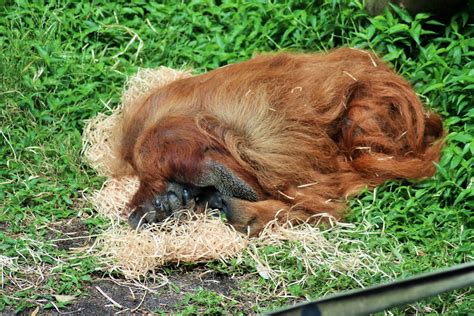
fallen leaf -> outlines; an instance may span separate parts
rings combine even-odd
[[[67,295],[53,295],[57,302],[64,303],[68,303],[73,301],[77,298],[75,296]]]
[[[258,272],[260,276],[266,280],[270,279],[269,270],[268,268],[258,263],[257,263],[256,267],[257,271]]]

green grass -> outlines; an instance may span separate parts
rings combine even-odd
[[[350,202],[352,213],[347,220],[370,233],[348,236],[362,240],[370,250],[383,252],[390,259],[381,262],[384,271],[391,276],[401,277],[473,260],[474,204],[473,176],[474,154],[474,22],[467,12],[461,12],[445,23],[425,14],[412,16],[396,7],[377,17],[369,17],[358,2],[324,1],[308,5],[306,1],[270,2],[266,1],[223,1],[219,6],[207,1],[193,1],[184,3],[153,4],[143,1],[121,4],[98,0],[94,4],[53,1],[48,6],[39,1],[8,1],[0,9],[0,197],[0,255],[15,259],[15,264],[1,269],[6,278],[0,292],[0,312],[7,307],[20,311],[41,304],[51,309],[55,294],[82,295],[85,286],[101,273],[95,258],[60,250],[51,240],[60,236],[54,225],[64,226],[71,218],[83,221],[91,235],[105,228],[105,221],[97,217],[89,205],[82,203],[82,195],[100,186],[102,180],[81,160],[81,135],[85,120],[118,105],[124,81],[140,67],[191,67],[200,72],[249,58],[259,52],[282,50],[301,51],[320,51],[342,46],[370,49],[381,55],[411,82],[425,103],[443,116],[450,133],[436,177],[419,183],[390,182],[373,192],[365,192]],[[472,308],[474,295],[468,289],[430,299],[392,312],[399,314],[421,312],[467,314]],[[290,291],[296,299],[311,298],[359,286],[347,276],[328,280],[324,266],[303,285],[293,285]],[[218,293],[198,290],[198,294],[177,302],[176,308],[185,314],[200,312],[223,313],[236,310],[232,300],[223,299]],[[245,260],[241,263],[212,263],[207,266],[222,273],[244,275],[255,272],[255,265]],[[298,268],[298,259],[281,256],[272,262],[285,269],[287,283],[300,279],[305,272]],[[39,277],[38,268],[26,272],[25,267],[47,267],[47,279],[17,291],[8,275],[21,279]],[[263,279],[254,278],[241,284],[241,293],[260,293],[274,290],[274,286]],[[287,304],[289,300],[268,298],[254,305],[256,310],[272,309]],[[385,280],[382,276],[362,273],[356,277],[366,286]]]

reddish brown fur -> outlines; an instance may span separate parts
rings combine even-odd
[[[197,176],[203,160],[210,157],[231,169],[249,184],[259,194],[260,200],[256,202],[233,199],[232,206],[239,215],[235,226],[243,230],[248,224],[255,233],[280,210],[291,218],[303,220],[314,214],[325,212],[340,218],[343,212],[346,198],[366,187],[372,188],[389,179],[402,178],[422,178],[432,176],[435,172],[433,161],[438,161],[442,144],[443,132],[440,116],[425,111],[410,85],[373,54],[356,49],[339,49],[327,54],[288,54],[262,55],[245,62],[220,68],[205,74],[176,81],[151,93],[146,99],[138,101],[123,117],[120,156],[125,164],[131,165],[141,181],[141,186],[131,203],[133,207],[163,190],[164,182],[179,174],[179,178],[188,181]]]

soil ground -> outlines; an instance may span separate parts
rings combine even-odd
[[[225,274],[220,274],[199,266],[191,268],[174,271],[168,278],[168,283],[158,288],[147,289],[121,279],[103,278],[94,279],[90,284],[86,285],[81,296],[76,298],[65,307],[58,309],[31,308],[23,311],[18,315],[112,315],[118,313],[132,314],[167,313],[175,313],[184,308],[177,305],[187,294],[194,293],[198,290],[212,291],[224,298],[234,300],[241,310],[247,314],[251,313],[250,297],[235,297],[238,290],[238,279]],[[94,238],[88,238],[87,224],[77,219],[73,219],[66,222],[58,222],[51,225],[45,239],[53,240],[58,249],[72,251],[76,248],[92,245]],[[14,315],[15,308],[7,308],[0,315]],[[13,288],[6,287],[7,292],[14,292]]]
[[[212,291],[222,296],[235,300],[245,314],[251,314],[251,305],[246,297],[235,297],[232,292],[238,289],[238,280],[229,276],[215,273],[200,267],[191,271],[180,272],[170,277],[168,284],[152,292],[146,289],[138,287],[132,284],[124,284],[123,280],[101,279],[94,280],[91,285],[86,286],[83,295],[64,308],[60,308],[60,313],[54,309],[27,309],[18,315],[89,315],[110,315],[118,313],[133,314],[146,314],[158,312],[167,313],[175,313],[179,311],[177,304],[189,293],[193,293],[198,289],[202,289]],[[1,315],[14,315],[14,309],[6,309]]]

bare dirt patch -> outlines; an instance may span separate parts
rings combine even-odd
[[[33,308],[23,311],[18,315],[31,315],[33,311],[38,315],[58,315],[62,314],[79,315],[110,315],[118,313],[131,314],[150,314],[158,311],[173,314],[180,311],[179,302],[188,294],[200,289],[212,291],[222,296],[236,301],[240,310],[246,314],[251,313],[251,303],[248,297],[236,297],[235,294],[238,289],[238,280],[230,276],[209,271],[199,267],[189,271],[173,272],[168,284],[152,291],[132,284],[128,284],[122,280],[98,279],[85,287],[83,295],[77,298],[65,307],[60,309],[60,313],[54,309],[37,309]],[[4,315],[14,315],[13,309],[6,310]]]
[[[77,248],[82,247],[91,243],[92,239],[90,238],[87,226],[81,219],[77,218],[72,218],[72,219],[51,224],[47,226],[48,231],[46,235],[46,239],[50,241],[60,250],[70,250],[73,248]]]
[[[0,221],[0,231],[4,232],[8,230],[10,226],[9,222],[5,221]]]

